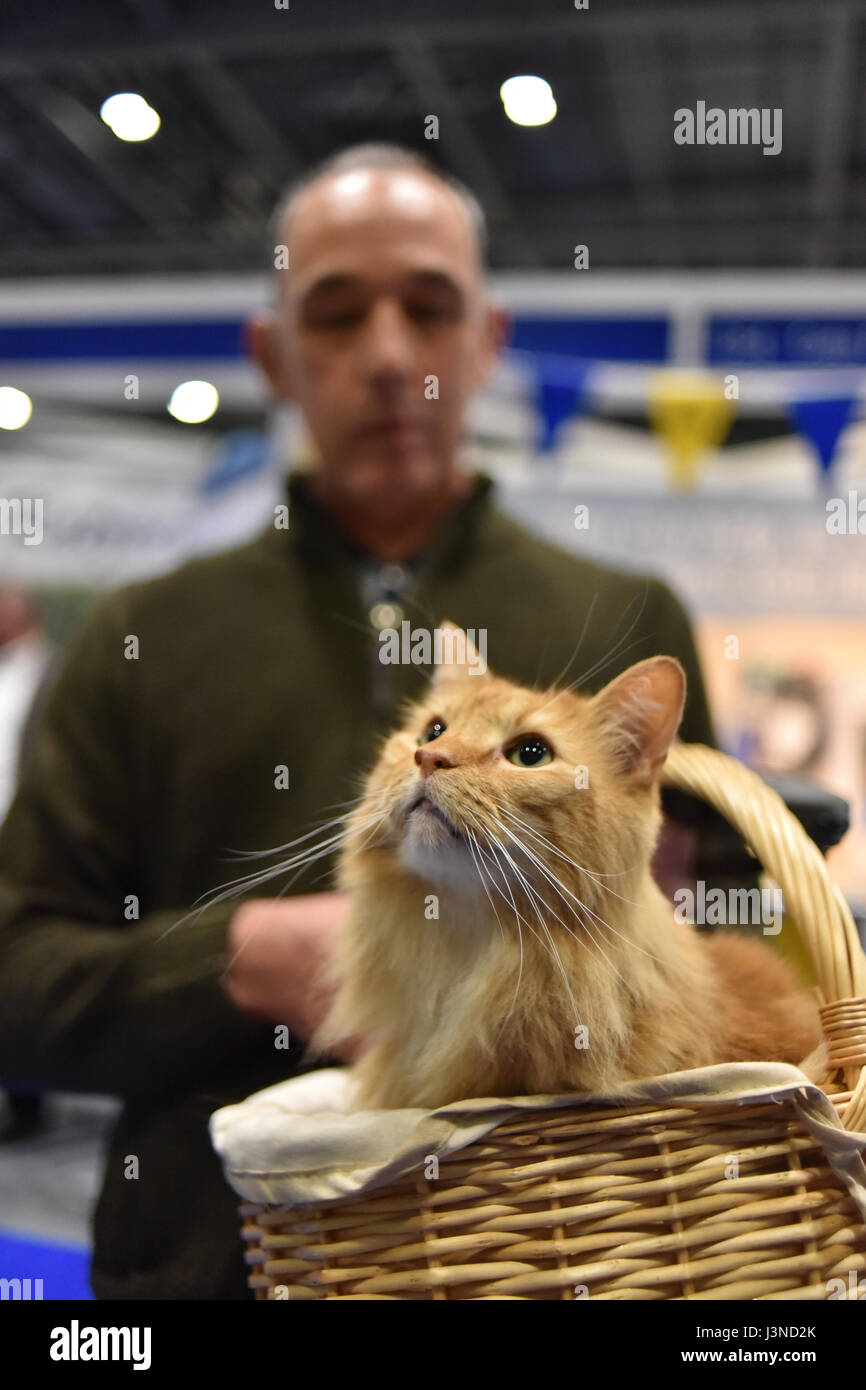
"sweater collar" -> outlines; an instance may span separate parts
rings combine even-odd
[[[306,471],[295,469],[288,474],[285,487],[289,508],[289,536],[310,565],[321,568],[340,562],[350,564],[357,562],[359,550],[341,530],[328,510],[312,493]],[[412,559],[419,569],[428,573],[458,566],[483,520],[492,510],[494,484],[490,476],[480,471],[472,473],[473,485],[471,491],[456,502],[443,519],[437,531],[422,553]]]

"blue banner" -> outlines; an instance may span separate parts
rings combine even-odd
[[[839,438],[851,415],[855,401],[852,396],[795,400],[791,402],[791,413],[796,429],[809,440],[817,452],[823,473],[828,473],[832,465]]]
[[[709,318],[705,359],[711,364],[798,365],[858,366],[866,363],[866,317],[771,317],[755,315],[716,315]]]
[[[0,361],[123,361],[184,359],[232,359],[244,356],[243,339],[243,319],[234,318],[192,321],[174,320],[115,321],[34,323],[25,325],[0,325]]]
[[[670,327],[667,316],[621,317],[552,317],[518,316],[514,319],[510,346],[517,351],[557,354],[567,357],[658,363],[667,361],[669,353]]]
[[[531,369],[535,375],[535,398],[541,424],[538,446],[540,453],[549,453],[554,449],[560,427],[566,421],[577,417],[582,412],[588,378],[593,368],[592,362],[576,362],[553,355],[542,354],[532,357],[514,354],[515,358],[532,363]]]
[[[232,318],[37,322],[20,325],[0,324],[0,360],[19,361],[178,359],[238,359],[245,356],[242,316]],[[575,317],[557,318],[516,316],[513,322],[512,347],[534,353],[545,352],[568,356],[639,362],[664,362],[668,359],[669,325],[666,316],[626,317]]]

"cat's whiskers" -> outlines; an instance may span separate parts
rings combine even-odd
[[[626,943],[630,947],[636,951],[640,951],[650,959],[660,963],[660,958],[651,951],[646,951],[646,949],[619,931],[608,922],[590,907],[588,902],[582,901],[582,898],[578,898],[572,891],[563,884],[559,877],[555,876],[550,868],[549,863],[544,862],[540,859],[534,859],[538,866],[548,877],[550,882],[556,885],[557,891],[564,890],[574,902],[580,912],[589,913],[589,916],[594,917],[595,921],[602,927]],[[537,835],[538,840],[545,842],[552,851],[576,869],[583,873],[587,873],[589,878],[594,877],[589,870],[585,870],[572,859],[557,850],[555,846],[546,841],[544,835]],[[607,884],[596,884],[596,887],[605,888],[607,892],[612,892],[614,898],[620,898],[620,902],[626,902],[635,908],[639,908],[639,903],[635,902],[630,898],[625,898],[618,892],[613,892],[612,888],[607,888]],[[584,918],[575,913],[580,921],[581,925],[588,934],[591,939],[602,953],[607,958],[600,945],[595,940],[595,936],[591,929],[588,922],[585,922]],[[529,826],[525,826],[525,823],[518,816],[514,816],[503,808],[503,815],[512,816],[512,819],[522,826],[532,834],[538,834]],[[527,845],[521,845],[522,850],[529,856],[531,852]],[[631,870],[623,870],[623,873],[627,873]],[[562,891],[560,891],[560,897],[562,897]],[[520,840],[516,841],[520,844]]]
[[[480,842],[476,840],[477,846],[481,854],[490,859],[501,878],[509,895],[507,899],[493,874],[489,875],[491,884],[506,904],[513,912],[518,928],[521,950],[523,949],[520,929],[521,923],[536,938],[543,947],[544,943],[535,931],[531,923],[522,916],[517,907],[508,878],[501,866],[492,855],[481,846]]]
[[[553,910],[535,890],[529,880],[516,863],[505,845],[485,826],[485,833],[509,862],[518,880],[519,884],[529,896],[529,901],[548,940],[551,952],[558,966],[576,1018],[578,1017],[577,1007],[565,969],[556,947],[555,942],[546,921],[538,909],[537,903],[541,903],[545,910],[557,916]],[[507,833],[511,833],[504,827],[500,826]]]
[[[327,818],[314,824],[312,828],[304,835],[300,836],[285,844],[261,851],[242,850],[231,847],[226,847],[226,854],[237,860],[271,857],[304,842],[313,836],[333,826],[345,826],[349,813],[344,810],[340,815]],[[347,803],[335,803],[325,809],[331,809],[337,806],[356,806],[361,804],[364,799],[363,793],[358,797]]]
[[[359,847],[359,851],[365,848],[381,823],[381,817],[378,813],[371,813],[369,820],[365,820],[364,825],[370,827]],[[305,861],[285,886],[279,892],[274,895],[275,899],[283,898],[300,875],[309,865]],[[238,949],[227,962],[225,969],[230,970],[238,958],[242,950],[249,942],[255,933],[250,933]],[[319,875],[313,882],[317,883],[323,875]],[[357,824],[346,829],[357,829]]]
[[[553,681],[546,688],[547,692],[557,690],[562,680],[568,671],[578,654],[582,645],[599,595],[597,590],[592,598],[580,636],[570,658]]]
[[[466,837],[467,847],[483,888],[496,918],[503,939],[505,939],[505,932],[489,893],[483,872],[483,866],[480,862],[478,855],[480,851],[480,847],[472,830],[467,826]]]
[[[360,843],[352,852],[356,855],[366,849],[385,819],[379,810],[375,810],[370,813],[369,819],[365,818],[364,825],[367,831]],[[282,897],[285,893],[287,888],[291,886],[307,866],[303,864],[290,882],[277,896]],[[319,882],[331,871],[327,869],[310,882],[314,884]],[[358,830],[357,820],[351,828],[354,832]]]
[[[157,940],[162,939],[191,918],[197,917],[208,908],[241,896],[250,889],[254,888],[296,868],[301,871],[322,858],[333,853],[351,838],[353,834],[381,824],[381,813],[377,810],[363,819],[360,824],[356,820],[346,823],[344,818],[339,818],[343,823],[341,830],[321,843],[311,845],[299,853],[269,868],[257,870],[250,874],[242,876],[215,890],[210,890],[196,899],[193,909],[168,927]],[[289,844],[303,844],[315,830],[300,837]]]
[[[542,949],[546,949],[545,943],[535,930],[531,923],[522,916],[516,904],[509,880],[502,867],[495,857],[489,854],[476,839],[476,844],[479,851],[483,856],[490,859],[501,878],[504,885],[508,892],[508,898],[506,898],[494,875],[489,875],[491,884],[506,904],[511,908],[517,928],[518,938],[521,954],[517,988],[518,989],[523,966],[523,955],[524,951],[521,926],[525,926],[530,933],[535,937]],[[489,833],[485,831],[498,847],[501,851],[501,847]],[[511,1008],[513,1009],[517,994],[516,989]]]
[[[647,600],[648,588],[648,583],[644,589],[639,609],[626,632],[614,643],[607,656],[600,659],[567,688],[571,691],[576,686],[590,679],[612,661],[616,655],[621,656],[632,647],[640,644],[646,637],[654,634],[647,634],[624,648],[620,645],[628,638],[643,615]],[[623,616],[625,618],[629,609],[639,596],[635,595],[626,606]]]
[[[625,942],[629,947],[640,952],[660,964],[663,963],[660,957],[645,948],[615,928],[598,914],[586,903],[576,895],[556,878],[556,882],[573,900],[581,910],[594,918],[602,928],[615,935]],[[549,873],[553,873],[548,864],[537,861],[539,867]],[[639,908],[640,905],[626,898],[621,900]],[[589,931],[588,925],[581,918],[582,925]],[[523,846],[524,852],[530,853],[528,846]],[[567,856],[560,856],[567,860]],[[512,814],[507,811],[503,814]],[[555,850],[554,846],[549,847]],[[572,863],[574,861],[566,861]],[[614,895],[620,897],[622,895]]]
[[[588,924],[568,901],[568,897],[572,898],[577,907],[585,911],[592,911],[569,890],[544,862],[526,846],[506,827],[497,822],[502,830],[511,838],[541,872],[560,897],[572,916],[576,917],[596,949],[613,969],[617,970],[604,951]],[[539,899],[568,935],[577,942],[586,946],[582,938],[572,931],[562,919],[539,894]]]
[[[483,863],[480,858],[481,848],[472,830],[467,827],[467,841],[472,858],[481,883],[499,927],[501,935],[505,939],[505,931],[487,885]],[[514,993],[511,1004],[505,1015],[502,1025],[496,1035],[495,1042],[501,1035],[502,1031],[516,1004],[523,972],[524,956],[523,940],[519,920],[517,926],[520,953],[518,974]]]
[[[484,830],[487,837],[501,856],[507,859],[517,880],[518,886],[522,889],[530,904],[537,911],[535,904],[536,897],[550,912],[549,905],[536,893],[532,885],[506,848],[491,830],[489,824],[485,824]],[[518,909],[514,900],[508,876],[502,864],[497,862],[495,856],[490,856],[509,892],[513,912],[519,917]],[[499,826],[506,834],[510,833],[505,826]],[[529,927],[529,923],[524,923]]]
[[[625,633],[614,643],[605,657],[601,658],[578,678],[568,686],[556,689],[561,675],[544,693],[552,692],[549,699],[535,714],[540,715],[565,691],[572,691],[594,675],[618,655],[622,655],[632,647],[638,645],[644,638],[638,639],[623,649],[621,644],[627,639],[640,619],[644,610],[648,590],[645,590],[640,610]],[[627,617],[629,609],[639,596],[635,595],[626,606],[621,621]],[[565,668],[566,672],[575,657],[571,657]],[[578,651],[583,639],[583,633],[578,646]]]
[[[573,900],[581,910],[595,917],[595,913],[569,890],[550,869],[548,865],[539,858],[503,825],[501,827],[520,847],[531,859],[546,877],[572,913],[577,918],[593,945],[612,970],[626,983],[622,973],[612,961],[596,938],[589,924],[579,916],[566,900],[565,893]],[[571,931],[558,915],[553,914],[563,927],[565,931],[577,941],[582,940],[577,934]],[[599,917],[596,917],[600,924],[610,930],[614,930]]]
[[[328,809],[343,807],[339,815],[315,822],[307,834],[285,844],[257,851],[240,849],[233,847],[225,847],[224,860],[238,861],[269,858],[282,853],[316,834],[335,826],[345,826],[354,809],[360,805],[364,799],[364,794],[344,803],[334,803]]]
[[[624,941],[632,948],[642,952],[649,958],[660,962],[660,958],[620,932],[597,913],[586,903],[566,888],[566,891],[583,912],[590,914],[601,926]],[[593,875],[562,853],[542,836],[511,813],[503,809],[503,814],[508,815],[549,848],[554,853],[580,872],[585,872],[592,879]],[[597,885],[631,906],[639,908],[640,904],[615,892],[602,883]],[[550,865],[544,864],[545,870],[550,871]],[[557,881],[561,887],[565,887],[558,878]],[[588,923],[582,922],[588,931]],[[529,853],[528,847],[524,846],[525,851]]]
[[[599,882],[601,878],[624,876],[633,872],[636,865],[620,871],[607,872],[591,871],[585,866],[579,864],[554,845],[551,841],[513,812],[504,807],[500,807],[501,814],[506,815],[544,844],[545,847],[572,867],[592,880],[599,887],[633,906],[639,906],[635,902],[617,893],[606,884]]]

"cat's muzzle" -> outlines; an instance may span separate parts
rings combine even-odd
[[[407,826],[413,813],[430,817],[440,823],[454,838],[462,841],[463,837],[445,812],[434,802],[425,789],[421,789],[409,804],[405,813],[404,822]]]

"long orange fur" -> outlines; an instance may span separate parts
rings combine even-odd
[[[351,912],[332,967],[335,1001],[310,1046],[319,1055],[348,1037],[366,1038],[366,1049],[355,1065],[358,1104],[367,1107],[434,1107],[463,1098],[582,1091],[608,1095],[628,1081],[726,1061],[773,1060],[800,1063],[820,1046],[821,1032],[816,1003],[785,962],[761,942],[733,935],[703,934],[675,920],[672,906],[651,877],[650,863],[661,825],[658,775],[682,714],[686,679],[676,659],[663,656],[636,664],[592,698],[564,690],[532,691],[455,660],[438,667],[425,699],[408,708],[402,728],[384,741],[342,851],[337,880],[352,896]],[[553,749],[552,761],[539,767],[518,767],[504,755],[518,735],[541,735]],[[447,725],[439,737],[419,746],[419,736],[434,716]],[[406,811],[421,789],[437,810]]]

